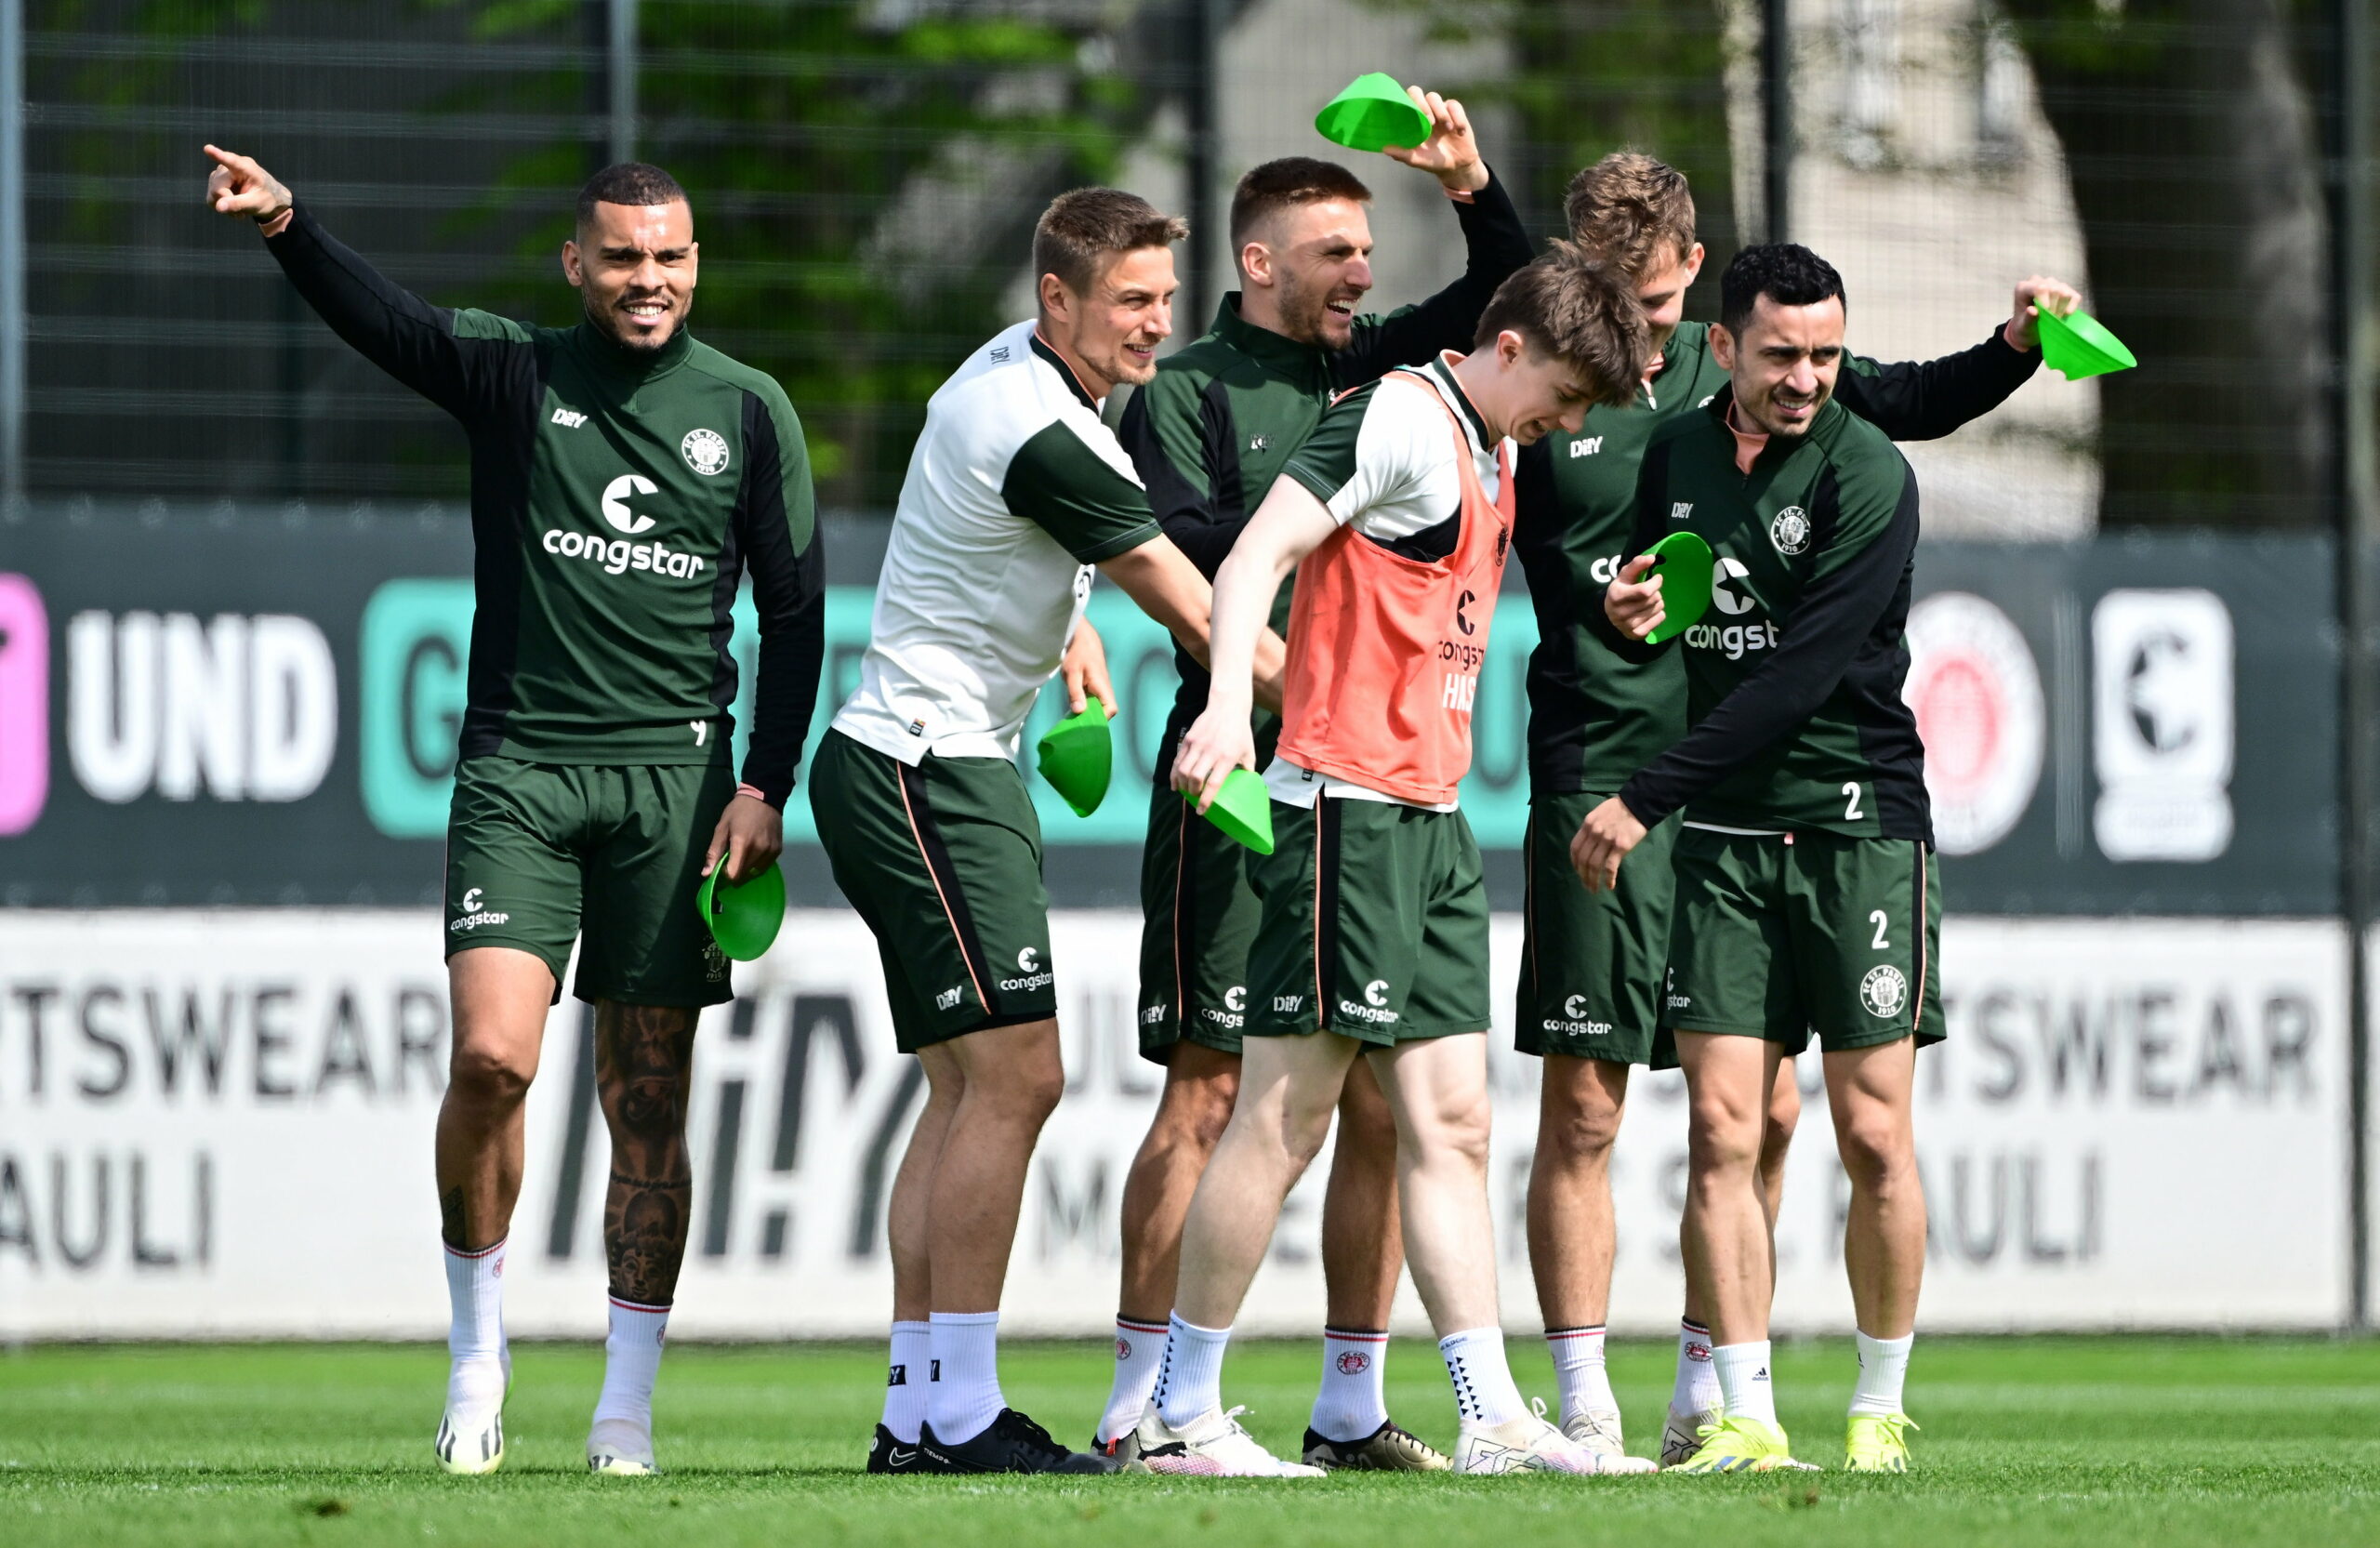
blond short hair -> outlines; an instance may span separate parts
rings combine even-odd
[[[1681,261],[1696,245],[1696,208],[1684,174],[1644,152],[1621,149],[1577,173],[1567,187],[1565,207],[1572,240],[1641,284],[1667,248]]]

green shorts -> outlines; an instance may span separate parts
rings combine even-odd
[[[1533,796],[1524,838],[1525,934],[1516,1008],[1516,1048],[1528,1055],[1559,1054],[1626,1064],[1650,1063],[1659,1024],[1659,1000],[1669,946],[1674,892],[1672,859],[1679,825],[1674,817],[1652,828],[1621,864],[1617,891],[1589,893],[1571,867],[1570,844],[1585,816],[1607,797],[1593,793],[1551,793]]]
[[[1275,853],[1252,859],[1249,871],[1261,906],[1260,928],[1250,957],[1249,1036],[1306,1035],[1322,1029],[1377,1045],[1485,1031],[1490,1024],[1488,910],[1478,848],[1463,815],[1368,800],[1323,797],[1308,809],[1273,802]]]
[[[1843,837],[1811,830],[1776,836],[1741,836],[1686,827],[1675,851],[1676,903],[1663,1025],[1671,1030],[1763,1037],[1798,1054],[1815,1033],[1823,1051],[1837,1052],[1887,1043],[1914,1035],[1921,1047],[1944,1037],[1938,959],[1940,891],[1937,858],[1922,840]]]
[[[913,767],[831,729],[822,738],[813,762],[811,798],[817,828],[837,884],[877,938],[898,1047],[904,1053],[982,1029],[1049,1019],[1056,1013],[1039,823],[1017,766],[1004,759],[928,757]]]
[[[580,999],[696,1008],[731,999],[728,960],[704,927],[694,902],[709,840],[736,785],[727,764],[588,766],[533,763],[496,755],[464,759],[456,768],[446,845],[446,956],[477,946],[502,946],[528,951],[545,960],[555,975],[557,999],[574,939],[584,936],[574,992]]]
[[[1187,1041],[1234,1055],[1239,1053],[1248,1011],[1249,954],[1257,932],[1260,908],[1247,872],[1253,853],[1203,818],[1169,786],[1153,791],[1141,877],[1144,926],[1141,947],[1138,1010],[1140,1051],[1145,1059],[1168,1065],[1177,1042]]]

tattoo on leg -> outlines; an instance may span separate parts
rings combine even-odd
[[[442,1234],[446,1244],[463,1252],[471,1250],[467,1231],[468,1224],[464,1200],[464,1188],[455,1187],[445,1191],[441,1197]]]
[[[691,1217],[692,1173],[685,1138],[685,1117],[691,1081],[691,1052],[697,1012],[687,1008],[631,1006],[604,1002],[598,1008],[597,1076],[614,1151],[603,1224],[612,1294],[619,1299],[657,1305],[670,1303],[686,1245]]]

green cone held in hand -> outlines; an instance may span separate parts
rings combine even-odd
[[[1099,807],[1108,787],[1112,773],[1113,752],[1106,710],[1098,697],[1089,697],[1084,709],[1055,723],[1037,743],[1038,773],[1059,792],[1078,816],[1089,816]]]
[[[1389,74],[1374,72],[1358,76],[1318,112],[1315,121],[1317,131],[1329,140],[1357,151],[1379,152],[1392,146],[1405,148],[1419,146],[1428,139],[1432,127],[1429,114],[1411,100],[1403,87]]]
[[[1275,846],[1270,813],[1270,795],[1263,778],[1251,770],[1238,767],[1225,778],[1203,816],[1232,839],[1260,854],[1271,854]],[[1195,805],[1196,796],[1184,791],[1183,799]]]
[[[2036,306],[2039,337],[2045,363],[2071,381],[2135,367],[2138,363],[2130,350],[2094,317],[2078,311],[2061,319]]]
[[[739,885],[726,881],[727,863],[724,854],[699,886],[695,902],[703,920],[726,956],[747,962],[764,955],[780,931],[786,908],[787,892],[783,874],[776,863]]]
[[[1657,562],[1646,577],[1660,576],[1665,617],[1649,634],[1646,642],[1659,644],[1682,633],[1700,619],[1711,603],[1715,559],[1707,543],[1694,533],[1680,531],[1665,536],[1646,551]]]

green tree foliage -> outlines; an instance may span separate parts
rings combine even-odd
[[[2034,69],[2043,111],[2063,146],[2084,240],[2094,311],[2135,350],[2143,368],[2101,378],[2102,521],[2110,524],[2307,526],[2327,521],[2328,379],[2335,360],[2325,300],[2327,232],[2318,110],[2327,33],[2313,5],[2278,0],[2003,0],[2003,8]]]
[[[640,7],[639,156],[668,168],[692,193],[704,259],[693,324],[698,336],[781,379],[803,418],[826,504],[889,509],[927,399],[967,350],[1007,322],[999,299],[1020,273],[1031,223],[1048,194],[1108,175],[1135,115],[1140,94],[1112,65],[1103,33],[1050,8],[995,3],[897,5],[864,0],[791,0],[779,6],[667,0]],[[503,86],[510,101],[536,93],[557,113],[586,112],[586,131],[521,155],[504,179],[517,188],[570,184],[600,159],[601,53],[588,48],[584,66]],[[483,7],[475,27],[485,37],[549,36],[584,22],[581,0],[516,0]],[[551,311],[550,255],[569,226],[561,208],[520,237],[522,301]]]
[[[1509,46],[1510,70],[1458,87],[1467,103],[1505,105],[1518,116],[1517,191],[1521,207],[1551,234],[1559,232],[1566,185],[1576,172],[1613,150],[1630,146],[1659,157],[1686,173],[1696,193],[1699,232],[1711,256],[1689,302],[1689,315],[1715,315],[1717,277],[1738,245],[1726,99],[1724,20],[1720,0],[1366,0],[1377,9],[1418,11],[1428,19],[1432,35],[1463,42],[1500,37]]]

